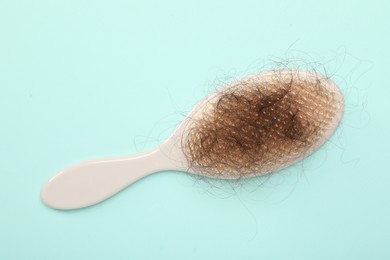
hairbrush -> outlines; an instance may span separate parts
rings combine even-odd
[[[166,140],[150,151],[134,155],[81,162],[64,169],[48,180],[41,190],[41,198],[47,206],[58,209],[75,209],[90,206],[107,199],[141,178],[156,172],[167,170],[174,170],[219,179],[238,179],[266,175],[286,167],[304,158],[322,145],[335,131],[342,117],[344,104],[343,97],[338,87],[328,78],[314,72],[295,70],[274,70],[252,75],[227,84],[210,94],[194,107]]]

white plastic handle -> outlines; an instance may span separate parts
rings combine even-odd
[[[76,164],[61,171],[47,182],[42,189],[41,194],[41,198],[45,204],[52,208],[61,209],[76,209],[86,207],[100,202],[110,197],[136,181],[152,173],[159,171],[173,169],[172,164],[160,149],[157,148],[153,150],[145,153],[123,157],[101,159],[83,162]]]

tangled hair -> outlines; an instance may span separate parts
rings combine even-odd
[[[236,81],[221,89],[211,96],[190,121],[183,136],[182,143],[183,151],[192,170],[210,177],[228,179],[236,179],[266,174],[287,166],[306,156],[326,140],[330,129],[335,129],[338,123],[334,119],[341,108],[342,101],[339,94],[325,86],[330,83],[327,78],[313,74],[303,76],[292,71],[288,72],[272,71],[266,76],[261,74]]]

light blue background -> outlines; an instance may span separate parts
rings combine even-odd
[[[390,150],[389,83],[390,1],[301,1],[124,1],[22,1],[0,0],[0,259],[312,259],[390,259],[390,172],[388,167]],[[40,188],[47,179],[63,167],[81,160],[141,152],[154,146],[172,130],[189,108],[227,77],[237,77],[257,70],[276,57],[322,62],[346,96],[346,110],[342,125],[328,144],[308,159],[268,179],[236,184],[234,190],[225,184],[199,182],[194,178],[178,172],[167,172],[153,175],[138,182],[120,194],[99,205],[82,210],[65,212],[46,208],[39,200]]]

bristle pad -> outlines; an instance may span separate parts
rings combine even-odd
[[[272,75],[263,76],[253,76],[233,83],[219,91],[211,98],[206,101],[203,108],[190,121],[184,133],[182,144],[183,151],[192,170],[209,177],[234,179],[266,174],[287,166],[306,156],[328,138],[329,132],[335,130],[339,121],[335,119],[342,108],[342,97],[339,91],[328,87],[330,81],[322,76],[305,76],[295,73],[282,73],[275,71]]]

